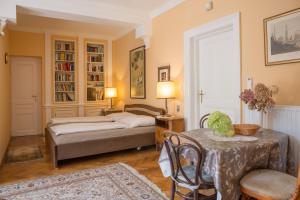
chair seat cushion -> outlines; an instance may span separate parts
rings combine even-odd
[[[270,197],[275,200],[283,200],[290,199],[296,190],[297,184],[297,178],[294,177],[290,175],[286,174],[274,170],[270,170],[264,169],[262,170],[255,170],[251,172],[245,176],[241,179],[240,183],[242,187],[259,195],[263,196]]]

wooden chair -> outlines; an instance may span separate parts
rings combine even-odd
[[[240,182],[241,186],[241,192],[243,193],[243,197],[247,199],[248,197],[252,197],[261,200],[278,200],[276,199],[285,200],[300,200],[300,167],[299,165],[298,175],[298,179],[290,175],[273,170],[261,169],[263,170],[255,170],[251,172],[242,178]]]
[[[202,172],[202,168],[205,157],[204,151],[199,143],[194,139],[182,134],[178,134],[173,132],[166,132],[167,137],[164,142],[168,155],[170,161],[171,171],[172,184],[171,193],[171,200],[174,200],[176,194],[185,199],[186,200],[197,200],[201,199],[206,200],[211,200],[216,199],[216,192],[213,181],[209,176],[205,176]],[[214,189],[214,195],[206,195],[199,193],[199,189]],[[186,158],[187,154],[190,155],[190,158]],[[182,190],[189,191],[185,193]]]
[[[200,127],[200,128],[204,128],[204,123],[207,121],[210,114],[206,114],[202,116],[199,123]]]

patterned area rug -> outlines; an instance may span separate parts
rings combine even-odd
[[[55,200],[59,199],[86,200],[146,200],[167,200],[167,197],[161,192],[159,188],[143,176],[139,174],[136,170],[127,165],[122,163],[119,163],[94,169],[84,170],[73,173],[55,176],[52,176],[39,179],[22,182],[15,184],[0,186],[0,199],[13,200]]]
[[[32,146],[25,146],[9,147],[9,149],[7,153],[6,161],[7,163],[18,162],[22,162],[26,161],[35,160],[43,158],[43,156],[40,148],[38,145],[34,145]]]

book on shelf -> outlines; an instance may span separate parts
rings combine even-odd
[[[88,44],[87,47],[87,52],[90,53],[103,53],[104,51],[104,46],[102,45],[98,45]]]
[[[75,94],[73,93],[56,93],[55,96],[57,102],[61,102],[74,101],[75,99]]]
[[[56,61],[68,61],[73,62],[74,60],[74,54],[72,53],[60,52],[56,52]]]
[[[88,74],[88,81],[104,81],[104,75],[102,74]]]
[[[87,66],[87,71],[90,72],[96,72],[103,73],[104,69],[103,64],[101,63],[88,63]]]
[[[103,62],[104,58],[105,57],[101,54],[99,55],[88,55],[87,58],[88,62]]]
[[[73,83],[57,83],[56,82],[55,87],[56,92],[66,92],[64,91],[74,92],[75,90],[75,84]]]
[[[74,43],[72,42],[56,41],[56,44],[55,49],[59,51],[74,51]]]
[[[103,100],[104,98],[104,93],[103,88],[87,88],[87,101],[94,101]]]
[[[69,74],[71,73],[65,73],[57,71],[55,73],[55,81],[61,81],[59,82],[64,81],[74,81],[74,75],[73,73]]]
[[[56,68],[55,67],[56,71],[74,71],[74,63],[62,62],[58,63],[55,64]]]

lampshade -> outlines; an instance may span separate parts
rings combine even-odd
[[[105,88],[105,98],[110,98],[117,97],[117,89],[113,87],[107,87],[109,88]]]
[[[174,82],[170,81],[165,81],[167,82],[158,82],[157,85],[157,98],[175,98],[175,86]]]

